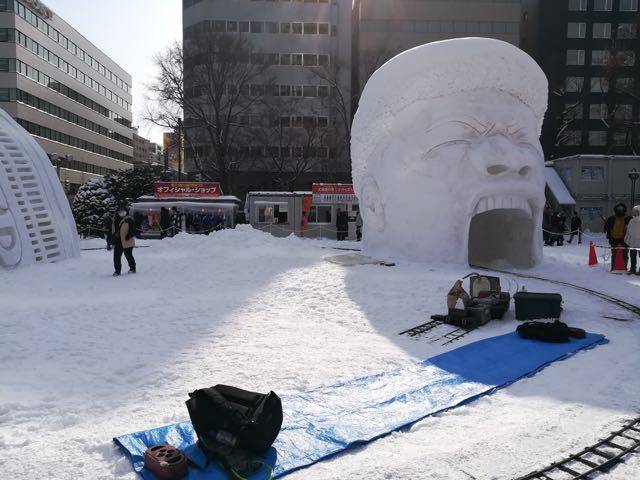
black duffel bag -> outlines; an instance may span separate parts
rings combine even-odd
[[[262,394],[224,385],[217,386],[197,390],[189,394],[190,398],[186,403],[193,426],[199,440],[199,445],[208,458],[214,460],[229,473],[247,475],[261,468],[261,463],[254,456],[265,454],[271,446],[279,433],[283,419],[281,399],[273,392]]]

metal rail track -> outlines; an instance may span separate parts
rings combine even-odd
[[[399,333],[399,335],[407,335],[411,337],[417,336],[425,333],[445,323],[441,320],[431,320],[431,321],[424,323]]]
[[[640,416],[625,424],[622,428],[612,433],[607,437],[591,446],[584,449],[544,468],[518,478],[516,480],[554,480],[560,476],[564,479],[577,480],[588,479],[597,474],[607,472],[613,467],[624,461],[624,457],[640,448]]]
[[[626,456],[635,452],[640,448],[640,416],[626,423],[623,427],[597,443],[546,467],[516,479],[517,480],[555,480],[559,478],[566,480],[575,480],[590,479],[599,474],[605,473],[618,464],[624,462]],[[640,307],[604,293],[579,285],[564,281],[550,279],[538,276],[476,266],[472,267],[487,271],[495,272],[520,278],[537,280],[567,287],[592,295],[604,301],[615,305],[640,317]],[[606,317],[622,321],[633,321],[633,318]]]

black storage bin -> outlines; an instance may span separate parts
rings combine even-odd
[[[553,319],[560,319],[562,308],[562,298],[561,294],[549,293],[519,292],[514,295],[516,318],[518,320]]]

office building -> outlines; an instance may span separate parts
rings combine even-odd
[[[601,232],[604,225],[604,219],[613,214],[613,207],[619,203],[624,203],[630,211],[633,203],[640,204],[640,192],[636,191],[632,201],[632,184],[628,174],[634,168],[640,171],[640,157],[636,156],[598,155],[590,155],[586,154],[559,158],[547,163],[554,167],[576,202],[576,209],[582,219],[584,228],[596,232]]]
[[[247,126],[241,143],[232,147],[238,159],[234,164],[233,178],[230,187],[232,193],[242,197],[249,190],[309,188],[314,181],[348,181],[350,177],[348,142],[343,134],[351,118],[351,22],[352,0],[269,1],[265,0],[186,0],[183,9],[185,77],[189,78],[195,64],[190,59],[190,42],[203,32],[246,39],[252,52],[247,62],[253,65],[267,65],[261,80],[256,80],[249,90],[252,97],[267,97],[271,105],[268,115],[257,107],[243,114],[239,124]],[[205,140],[199,144],[185,143],[186,167],[189,172],[197,173],[196,154],[204,166],[212,161],[211,145]],[[191,124],[194,120],[185,114],[186,136],[192,135]],[[197,89],[186,88],[186,92],[193,98],[198,96]],[[317,75],[319,71],[328,74],[330,78]],[[337,106],[338,96],[345,100]],[[207,176],[216,180],[215,173]]]
[[[150,142],[149,140],[143,137],[138,134],[138,129],[134,128],[132,140],[133,152],[133,163],[137,165],[142,164],[147,164],[148,162]]]
[[[402,51],[430,42],[463,37],[489,37],[499,39],[519,46],[521,34],[520,30],[522,11],[521,0],[392,0],[388,1],[372,0],[353,0],[353,89],[358,95],[373,72],[386,61]],[[450,60],[455,63],[455,57]]]
[[[152,165],[163,165],[163,151],[161,146],[153,142],[149,142],[148,146],[147,155],[147,162]]]
[[[90,178],[97,178],[110,172],[131,168],[133,157],[131,119],[131,76],[66,22],[38,0],[0,0],[0,105],[30,133],[50,156],[58,168],[60,178],[70,194]]]
[[[636,155],[640,147],[638,124],[640,112],[640,101],[637,94],[640,75],[637,64],[638,50],[638,0],[561,0],[537,2],[539,22],[535,40],[526,47],[547,74],[550,86],[549,108],[543,130],[542,142],[547,159],[578,155],[621,155]]]

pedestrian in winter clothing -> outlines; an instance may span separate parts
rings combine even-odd
[[[161,238],[165,238],[169,233],[171,225],[171,219],[169,211],[166,207],[161,207],[160,216],[160,229],[161,229],[160,233]]]
[[[102,219],[103,229],[105,233],[106,247],[107,251],[110,251],[113,244],[112,230],[112,226],[113,216],[108,212],[103,215]]]
[[[630,266],[629,274],[633,274],[640,275],[640,270],[637,269],[637,259],[639,255],[640,243],[640,205],[633,207],[632,216],[627,226],[627,229],[625,237],[625,242],[631,250],[629,250]]]
[[[363,221],[360,212],[358,211],[356,219],[356,229],[357,241],[361,241],[362,239],[362,233]]]
[[[580,217],[576,211],[574,211],[571,220],[571,234],[568,243],[571,244],[573,240],[576,235],[578,236],[578,244],[582,244],[582,221]]]
[[[626,268],[628,260],[628,253],[625,242],[625,237],[627,229],[627,225],[632,217],[627,216],[627,207],[623,203],[619,203],[614,208],[614,215],[609,217],[605,223],[604,230],[611,247],[611,259],[612,271],[615,264],[616,255],[619,249],[623,249],[623,260]]]
[[[136,263],[132,253],[135,246],[135,227],[133,219],[129,216],[127,208],[123,205],[118,208],[117,213],[113,220],[112,231],[114,242],[114,276],[119,276],[121,273],[121,260],[123,252],[129,266],[129,273],[136,273]]]
[[[337,233],[337,240],[342,241],[347,239],[348,233],[348,213],[339,209],[337,211],[336,225]]]

